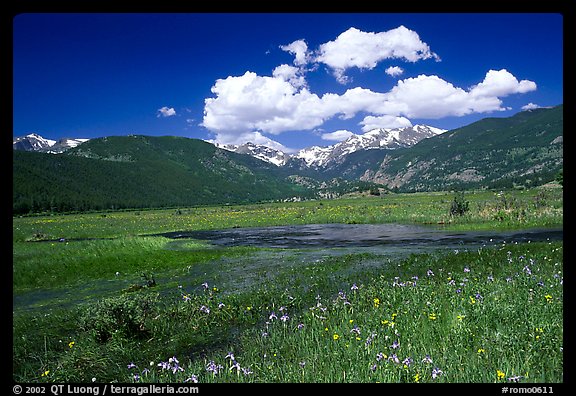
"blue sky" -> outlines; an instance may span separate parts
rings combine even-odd
[[[328,146],[353,133],[360,134],[372,128],[424,124],[445,129],[457,128],[486,117],[506,117],[527,108],[552,106],[563,103],[563,15],[551,13],[461,14],[331,13],[213,14],[203,13],[181,14],[41,14],[19,14],[13,21],[13,137],[34,132],[51,139],[66,137],[85,138],[132,134],[184,136],[226,143],[241,143],[248,140],[280,148],[295,150],[314,145]]]

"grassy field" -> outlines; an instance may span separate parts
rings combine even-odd
[[[173,241],[148,234],[180,230],[315,223],[399,223],[441,224],[453,230],[562,227],[563,207],[561,188],[520,191],[465,193],[470,209],[462,216],[449,216],[454,193],[403,194],[296,203],[270,203],[257,205],[24,217],[13,219],[13,380],[24,382],[485,382],[563,382],[563,242],[500,245],[467,252],[450,251],[413,255],[395,260],[368,253],[304,259],[272,250],[252,248],[215,248],[198,241]]]

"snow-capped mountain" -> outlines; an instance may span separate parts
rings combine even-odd
[[[290,159],[290,155],[276,149],[271,148],[267,146],[259,145],[250,142],[240,145],[222,145],[214,143],[217,147],[242,154],[247,154],[278,166],[283,166]]]
[[[36,133],[31,133],[31,134],[13,139],[13,150],[36,151],[48,153],[61,153],[65,151],[89,140],[90,139],[75,139],[63,138],[57,141],[44,138]]]
[[[445,132],[446,130],[424,125],[415,125],[411,127],[388,129],[380,128],[372,130],[360,135],[355,134],[343,141],[331,146],[325,147],[313,146],[299,151],[294,157],[304,160],[307,165],[311,167],[324,167],[331,163],[337,163],[342,161],[345,156],[356,151],[377,148],[385,148],[392,149],[411,146],[423,139],[431,137]]]
[[[277,149],[262,145],[258,145],[250,142],[239,145],[224,145],[208,141],[220,148],[242,154],[247,154],[280,167],[289,164],[299,163],[301,167],[324,168],[342,163],[347,155],[360,150],[383,148],[392,149],[411,146],[422,140],[445,132],[445,130],[425,125],[415,125],[410,127],[387,129],[382,128],[374,129],[363,134],[354,134],[342,142],[327,147],[314,146],[303,149],[294,154],[290,154]],[[57,141],[46,139],[37,134],[33,133],[13,140],[13,148],[18,150],[35,151],[50,153],[61,153],[90,139],[61,139]]]
[[[31,134],[13,139],[13,149],[17,150],[30,151],[41,151],[48,148],[52,147],[57,141],[46,139],[39,135],[31,132]]]
[[[324,147],[314,146],[303,149],[292,155],[283,152],[279,150],[249,142],[241,145],[221,145],[213,142],[217,147],[242,154],[248,154],[281,167],[285,165],[291,160],[302,162],[308,167],[323,168],[335,164],[341,163],[347,155],[360,150],[379,148],[385,148],[392,149],[411,146],[422,140],[442,133],[446,130],[424,125],[415,125],[410,127],[387,129],[382,128],[374,129],[363,134],[355,134],[343,141],[333,145]]]

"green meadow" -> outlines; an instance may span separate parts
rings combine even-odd
[[[396,258],[367,252],[324,255],[314,251],[214,246],[198,240],[172,240],[155,234],[172,231],[301,224],[340,223],[396,223],[427,224],[456,231],[563,227],[563,189],[554,186],[525,190],[465,192],[458,211],[452,210],[457,199],[453,192],[401,194],[388,194],[377,197],[355,196],[333,200],[208,207],[13,217],[13,380],[20,382],[494,382],[563,383],[563,242],[540,242],[492,245],[468,251],[450,250],[413,254]]]

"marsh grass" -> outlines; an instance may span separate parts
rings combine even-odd
[[[364,273],[341,271],[347,266],[355,266],[372,257],[357,255],[332,259],[300,270],[297,278],[292,270],[279,274],[275,280],[242,292],[230,293],[207,281],[190,293],[178,287],[161,297],[152,289],[124,295],[102,303],[91,303],[64,314],[16,315],[14,345],[15,379],[23,381],[92,381],[179,382],[190,381],[211,382],[512,382],[563,382],[563,291],[562,242],[522,244],[481,249],[474,252],[456,252],[414,255],[393,265]],[[93,328],[77,325],[90,316],[92,323],[104,323],[116,306],[131,307],[122,314],[138,319],[130,331],[120,328],[104,337],[98,337]]]
[[[395,223],[441,224],[450,229],[499,229],[560,226],[563,220],[563,190],[555,187],[546,188],[542,187],[528,190],[496,191],[477,191],[465,192],[463,198],[469,202],[469,209],[464,216],[450,216],[450,210],[455,192],[389,194],[378,197],[364,197],[291,203],[266,203],[250,205],[188,208],[165,210],[152,210],[66,215],[20,217],[13,219],[13,242],[42,239],[124,237],[175,231],[217,229],[240,227],[257,227],[292,224],[353,223]]]
[[[537,189],[505,192],[465,192],[470,209],[461,216],[449,216],[454,193],[393,194],[377,197],[294,203],[272,203],[253,205],[29,217],[13,218],[13,300],[36,294],[41,297],[35,307],[13,305],[13,380],[23,382],[223,382],[563,382],[563,242],[529,243],[488,247],[468,252],[451,251],[412,255],[396,260],[372,254],[350,254],[304,262],[296,257],[279,260],[276,252],[247,247],[215,249],[197,241],[175,241],[144,235],[170,231],[313,223],[443,223],[448,229],[469,230],[561,226],[563,213],[562,189]],[[158,286],[130,288],[132,284],[142,285],[144,273],[155,278]],[[96,289],[104,281],[105,293]]]

